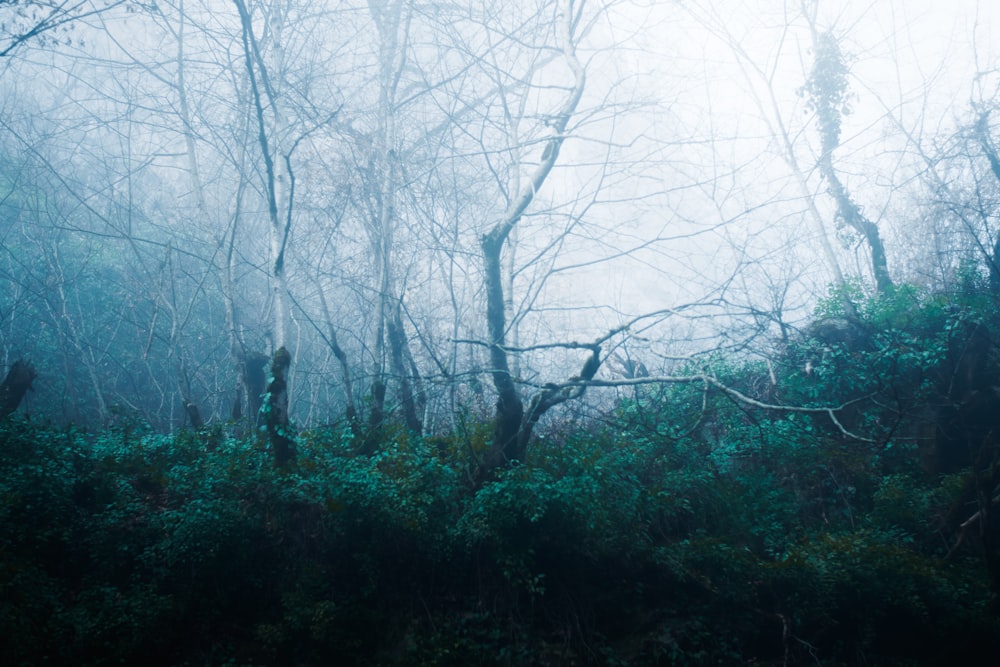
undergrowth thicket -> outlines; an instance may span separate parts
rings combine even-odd
[[[992,418],[963,408],[997,382],[993,302],[974,291],[946,298],[902,287],[879,300],[858,300],[860,316],[847,318],[839,294],[825,302],[813,328],[794,338],[771,364],[716,357],[697,367],[760,403],[818,407],[843,404],[835,423],[826,413],[766,410],[694,384],[637,387],[603,423],[564,424],[531,446],[528,460],[478,488],[469,482],[468,444],[456,437],[424,440],[400,434],[386,436],[374,456],[359,456],[349,431],[333,427],[300,433],[295,469],[277,471],[258,440],[234,438],[224,426],[166,436],[132,425],[94,434],[13,417],[0,424],[0,663],[7,665],[693,665],[982,664],[980,656],[996,654],[1000,622],[996,610],[994,497],[1000,480]],[[969,357],[982,335],[988,336],[985,357]],[[975,385],[985,368],[989,386]]]

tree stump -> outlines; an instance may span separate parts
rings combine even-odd
[[[0,418],[4,418],[16,411],[27,391],[32,388],[32,383],[36,376],[35,370],[31,364],[19,358],[12,366],[0,386]]]

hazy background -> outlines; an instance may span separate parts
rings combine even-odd
[[[559,12],[583,10],[573,43],[588,75],[584,96],[571,117],[555,167],[509,238],[502,257],[508,346],[523,391],[576,374],[587,355],[565,343],[591,341],[629,323],[606,342],[600,378],[621,377],[616,359],[639,358],[653,372],[672,372],[680,359],[724,346],[762,355],[808,319],[838,274],[873,289],[867,245],[843,226],[817,169],[821,146],[813,111],[801,91],[813,68],[813,31],[832,33],[847,64],[849,110],[833,160],[845,188],[882,235],[893,280],[946,290],[964,261],[982,267],[996,240],[992,216],[966,219],[941,204],[960,189],[992,197],[989,172],[972,130],[999,95],[994,42],[999,9],[991,2],[663,2],[555,3],[247,1],[244,23],[233,1],[83,2],[50,29],[20,40],[69,6],[44,2],[0,3],[0,284],[0,357],[5,365],[27,356],[40,372],[28,410],[60,420],[106,423],[128,416],[168,429],[185,424],[184,400],[198,405],[205,420],[225,420],[247,396],[246,360],[286,345],[293,354],[292,412],[301,425],[371,410],[375,382],[387,383],[386,411],[399,411],[410,391],[427,432],[454,427],[459,410],[489,411],[491,403],[481,236],[498,223],[543,160],[573,75],[559,49]]]

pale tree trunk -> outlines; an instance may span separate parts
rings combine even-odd
[[[195,199],[197,216],[204,225],[208,219],[208,212],[201,179],[194,137],[193,125],[188,100],[185,78],[184,36],[186,16],[184,5],[184,0],[180,0],[178,7],[177,52],[176,60],[177,66],[177,77],[176,84],[190,180]],[[178,365],[178,385],[185,410],[192,428],[202,428],[203,420],[199,409],[193,398],[183,353],[176,339],[177,330],[175,306],[172,304],[171,314],[173,318],[171,329],[171,342],[174,348]],[[168,245],[168,262],[170,249]]]
[[[236,304],[234,274],[237,262],[236,245],[242,218],[243,200],[248,184],[246,173],[247,152],[246,143],[241,142],[239,180],[233,199],[234,207],[230,222],[222,242],[226,248],[226,255],[222,281],[225,316],[231,355],[236,365],[236,385],[231,417],[235,422],[245,418],[253,425],[259,425],[261,398],[264,393],[266,372],[258,369],[266,368],[268,357],[260,352],[252,352],[248,348],[241,330]],[[245,136],[249,139],[249,132],[246,127],[242,127]],[[245,416],[242,410],[245,404],[247,409]]]
[[[184,0],[179,0],[178,12],[177,47],[176,65],[177,77],[176,84],[179,108],[183,130],[190,180],[195,199],[197,213],[206,221],[208,213],[197,155],[192,117],[187,94],[185,74],[186,70],[185,53],[185,33],[186,17],[184,5]]]
[[[280,88],[282,81],[281,76],[268,76],[267,72],[279,74],[283,58],[283,43],[284,15],[281,1],[272,3],[269,19],[272,45],[269,51],[271,61],[268,67],[261,66],[262,75],[271,83],[266,87],[271,109],[271,125],[270,132],[273,160],[273,173],[270,177],[271,199],[269,214],[271,224],[270,243],[270,256],[272,268],[272,294],[274,306],[273,320],[274,348],[288,347],[287,330],[289,311],[285,256],[292,219],[290,191],[292,175],[289,155],[286,151],[287,122],[285,118]]]
[[[291,355],[288,349],[287,327],[289,319],[288,293],[285,256],[292,220],[292,197],[293,177],[290,159],[284,148],[287,126],[281,103],[281,91],[275,87],[281,85],[281,76],[275,76],[268,90],[271,111],[274,164],[270,181],[272,190],[270,212],[271,225],[270,244],[270,256],[272,268],[273,325],[275,351],[267,391],[267,418],[265,423],[277,467],[284,468],[295,462],[295,453],[290,416],[291,402],[290,381]],[[262,65],[262,72],[279,72],[283,58],[283,40],[284,16],[281,1],[272,4],[269,21],[273,45],[270,51],[272,57],[270,69]]]
[[[255,115],[257,120],[258,138],[265,170],[264,184],[270,231],[270,245],[271,289],[273,300],[272,334],[275,351],[272,361],[270,381],[262,409],[265,413],[265,424],[276,465],[283,468],[294,463],[295,458],[289,413],[289,373],[291,365],[291,355],[287,348],[288,295],[285,270],[285,256],[292,218],[292,197],[294,181],[290,166],[290,157],[284,153],[283,140],[287,130],[280,103],[280,93],[273,73],[280,72],[284,16],[279,3],[273,3],[268,21],[271,40],[271,68],[265,61],[253,31],[252,19],[243,0],[233,0],[240,15],[243,48]],[[270,115],[270,123],[265,114],[265,96]]]
[[[407,40],[409,33],[410,13],[403,0],[368,0],[369,10],[379,36],[379,106],[378,125],[373,142],[373,168],[377,190],[374,194],[375,220],[369,229],[374,254],[378,263],[378,297],[375,351],[377,368],[372,390],[371,427],[375,432],[384,416],[385,393],[388,384],[387,363],[392,374],[407,429],[416,434],[421,434],[423,427],[416,387],[420,381],[414,374],[415,366],[401,314],[402,297],[396,280],[393,256],[397,218],[398,165],[396,119],[397,88],[406,63]]]
[[[507,237],[504,253],[506,260],[503,288],[504,292],[504,311],[506,319],[506,333],[509,346],[515,348],[520,347],[520,320],[517,315],[514,303],[515,281],[518,251],[518,241],[519,231],[516,225]],[[522,373],[520,355],[514,355],[509,359],[510,367],[510,373],[516,378],[521,377]],[[518,122],[513,122],[510,133],[512,145],[519,146],[521,142]],[[521,170],[516,168],[511,188],[511,192],[521,192]]]
[[[285,136],[287,129],[281,106],[280,92],[276,87],[281,78],[272,76],[281,64],[281,40],[284,18],[279,3],[274,3],[268,22],[272,45],[270,51],[271,68],[265,61],[253,31],[252,20],[243,0],[233,0],[240,14],[245,61],[251,90],[253,109],[257,120],[258,138],[265,170],[264,178],[269,234],[271,292],[273,300],[272,333],[275,348],[285,347],[287,343],[288,298],[285,265],[285,256],[291,225],[291,208],[290,189],[293,183],[289,157],[285,153]]]

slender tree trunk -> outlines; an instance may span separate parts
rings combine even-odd
[[[838,215],[844,223],[853,229],[864,238],[869,251],[872,270],[878,292],[883,293],[892,288],[893,284],[888,268],[885,249],[877,225],[867,218],[853,200],[840,180],[832,163],[832,155],[826,152],[821,158],[819,164],[820,170],[827,182],[827,190],[837,205]]]
[[[372,165],[375,178],[374,219],[369,231],[375,256],[379,264],[379,297],[376,340],[377,380],[382,385],[372,390],[373,413],[384,414],[385,389],[389,382],[385,367],[387,361],[394,380],[393,385],[401,406],[406,427],[413,433],[421,434],[423,426],[418,406],[419,399],[414,386],[420,381],[413,373],[412,355],[401,317],[401,295],[398,290],[393,257],[397,220],[396,205],[400,165],[396,150],[396,97],[399,81],[407,61],[407,41],[409,34],[410,13],[403,0],[369,0],[368,7],[379,37],[379,96],[378,125],[374,136]]]
[[[281,104],[281,92],[276,87],[282,78],[273,76],[281,70],[284,18],[282,3],[271,4],[268,25],[271,42],[271,67],[266,63],[254,34],[252,21],[244,0],[233,0],[241,17],[242,43],[265,174],[264,178],[270,234],[271,291],[273,299],[272,331],[276,350],[272,363],[270,382],[267,393],[265,424],[277,467],[287,467],[294,459],[294,443],[289,415],[289,372],[292,358],[287,348],[288,296],[286,277],[286,252],[291,228],[294,186],[290,157],[283,144],[288,129]],[[265,113],[265,98],[270,120]]]
[[[728,39],[730,47],[739,58],[748,83],[753,80],[752,69],[764,85],[766,100],[754,94],[753,99],[772,136],[779,141],[783,159],[791,171],[800,194],[808,212],[808,217],[817,229],[820,248],[837,287],[842,288],[846,286],[846,280],[830,238],[830,234],[823,216],[816,205],[816,197],[808,181],[808,177],[797,158],[792,133],[783,118],[780,104],[776,94],[772,77],[769,72],[763,71],[755,60],[733,36]],[[848,316],[856,316],[854,304],[844,295],[843,305]],[[718,27],[707,26],[712,30]]]
[[[340,367],[344,388],[346,406],[345,415],[352,432],[356,438],[361,437],[361,432],[357,408],[354,397],[353,382],[346,352],[339,345],[337,333],[335,328],[324,292],[321,288],[317,290],[322,310],[328,327],[328,343]]]
[[[809,96],[809,101],[814,110],[821,140],[821,151],[818,167],[827,184],[827,191],[837,206],[837,214],[842,223],[861,235],[868,247],[872,270],[878,292],[884,293],[893,286],[887,263],[886,253],[876,224],[866,217],[841,181],[833,164],[833,152],[840,145],[841,125],[847,103],[847,81],[848,69],[841,53],[837,38],[830,32],[819,32],[815,23],[815,14],[804,5],[803,9],[810,26],[813,41],[814,61],[813,68],[804,88]]]
[[[405,423],[410,432],[418,435],[422,433],[422,421],[418,413],[417,402],[413,385],[416,378],[411,378],[411,369],[407,363],[408,351],[408,343],[401,316],[401,305],[397,302],[392,308],[386,324],[393,370],[398,379],[400,399],[402,405]]]
[[[244,55],[252,96],[253,109],[257,119],[258,139],[265,171],[264,182],[270,231],[269,237],[271,277],[271,291],[273,299],[272,332],[276,349],[287,345],[288,296],[285,266],[285,257],[292,219],[291,190],[293,184],[288,155],[284,153],[283,141],[287,130],[279,93],[275,86],[280,79],[272,76],[276,66],[270,72],[260,52],[249,13],[243,0],[234,0],[241,18]],[[281,38],[284,22],[280,3],[274,3],[269,20],[269,28],[273,44],[271,48],[272,63],[281,64]],[[270,123],[265,112],[265,105],[269,111]]]

